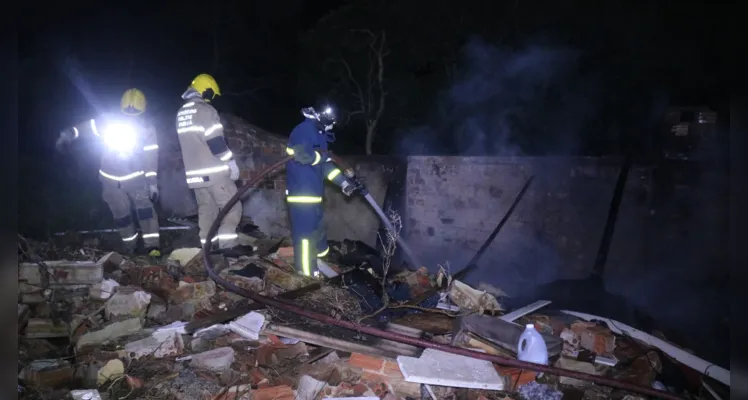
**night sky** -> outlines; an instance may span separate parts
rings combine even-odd
[[[57,13],[35,14],[19,31],[19,57],[23,84],[20,93],[20,151],[22,156],[50,152],[56,136],[61,129],[88,118],[99,110],[118,105],[121,94],[127,87],[138,87],[146,93],[150,112],[175,109],[182,103],[180,96],[195,75],[205,72],[213,74],[230,100],[238,98],[243,107],[239,114],[269,128],[289,128],[291,122],[280,121],[286,116],[277,110],[284,104],[296,117],[298,109],[294,97],[297,60],[295,54],[298,34],[315,23],[317,19],[341,1],[321,1],[285,0],[282,7],[272,6],[273,2],[252,2],[226,1],[210,7],[204,2],[156,2],[134,1],[123,3],[80,2]],[[248,54],[233,70],[241,73],[228,74],[230,60],[224,60],[219,72],[212,71],[214,64],[213,39],[214,23],[211,15],[224,22],[217,28],[220,47],[232,46]],[[252,96],[241,96],[242,92],[256,88]]]

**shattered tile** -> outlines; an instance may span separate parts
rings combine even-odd
[[[208,340],[213,340],[221,336],[227,335],[230,331],[228,326],[224,324],[215,324],[205,328],[199,329],[193,333],[193,338],[202,338]]]
[[[305,375],[300,378],[298,386],[296,390],[296,395],[295,400],[315,400],[319,394],[326,385],[325,381],[320,381],[306,375]]]
[[[398,363],[406,381],[410,382],[443,386],[481,389],[504,390],[504,381],[498,374],[491,362],[431,349],[426,349],[420,358],[398,356]]]
[[[90,298],[94,300],[106,300],[110,298],[115,292],[117,287],[120,286],[119,283],[114,280],[110,279],[106,279],[101,282],[95,284],[91,286],[89,293]]]
[[[184,347],[182,335],[173,331],[159,333],[155,333],[151,336],[132,342],[126,344],[124,350],[131,358],[136,359],[146,356],[151,356],[155,358],[161,358],[171,356],[176,356],[182,354]]]
[[[93,389],[88,389],[86,390],[71,390],[70,394],[73,400],[103,400],[100,394],[97,390]]]
[[[223,347],[200,353],[192,356],[191,365],[193,368],[205,369],[218,372],[229,369],[234,360],[235,352],[233,348],[227,347]]]
[[[124,259],[119,253],[115,252],[109,252],[99,259],[96,264],[101,266],[103,270],[108,273],[112,272],[120,268],[124,260]]]
[[[265,316],[259,313],[253,311],[229,323],[229,328],[230,330],[251,340],[259,340],[259,333],[262,329],[265,321]]]
[[[88,332],[79,337],[75,348],[80,349],[86,346],[96,345],[125,336],[137,333],[142,330],[142,324],[140,318],[132,318],[126,320],[112,323],[99,330]]]
[[[151,299],[151,295],[143,291],[124,287],[119,290],[107,301],[105,311],[107,319],[111,319],[115,317],[144,317]]]

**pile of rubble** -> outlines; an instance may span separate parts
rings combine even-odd
[[[404,344],[321,323],[281,310],[271,309],[222,288],[207,276],[200,248],[182,248],[162,260],[132,258],[81,250],[77,261],[27,261],[19,264],[19,393],[23,398],[124,399],[196,399],[309,400],[325,398],[393,399],[496,399],[500,398],[559,399],[564,396],[593,399],[614,398],[636,399],[636,394],[567,377],[512,368],[461,355]],[[292,267],[293,251],[286,241],[265,239],[256,241],[256,255],[234,259],[210,256],[218,275],[237,286],[270,297],[283,298],[311,310],[410,336],[516,359],[519,336],[527,324],[533,324],[547,343],[549,363],[557,367],[612,378],[683,395],[708,388],[716,397],[723,386],[684,365],[695,366],[671,347],[659,345],[641,336],[641,332],[594,322],[590,316],[571,312],[537,313],[551,303],[543,300],[507,313],[501,305],[503,291],[490,287],[473,288],[443,270],[432,276],[425,269],[388,271],[363,244],[347,241],[333,246],[333,278],[313,278],[297,275]]]

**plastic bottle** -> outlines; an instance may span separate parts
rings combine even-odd
[[[527,324],[525,330],[520,336],[517,348],[518,358],[519,360],[533,363],[547,365],[548,363],[548,357],[547,346],[542,336],[535,328],[533,324]]]

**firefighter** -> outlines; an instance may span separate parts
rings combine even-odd
[[[320,114],[312,106],[300,110],[305,119],[291,131],[286,152],[295,157],[287,163],[287,199],[290,217],[296,269],[301,273],[308,276],[317,276],[318,265],[326,276],[333,272],[326,269],[323,261],[318,264],[318,259],[326,256],[329,250],[323,225],[323,209],[322,202],[324,190],[324,178],[339,186],[345,195],[349,196],[362,187],[359,181],[347,178],[328,156],[328,144],[335,140],[332,129],[336,121],[333,111],[327,106]]]
[[[79,124],[62,132],[57,143],[58,150],[80,137],[91,135],[97,137],[103,146],[99,174],[99,178],[102,183],[102,197],[109,207],[117,229],[122,239],[125,252],[135,252],[138,236],[142,237],[145,250],[151,256],[160,256],[159,223],[153,204],[158,198],[157,172],[158,166],[158,147],[156,131],[153,125],[143,117],[147,102],[142,90],[132,88],[125,91],[121,99],[120,108],[122,115],[106,114]],[[136,219],[141,231],[136,230]],[[137,218],[133,220],[133,207]]]
[[[206,74],[199,74],[181,96],[185,102],[177,113],[176,126],[183,159],[188,187],[194,190],[198,207],[199,236],[202,244],[206,241],[208,231],[220,211],[237,191],[237,185],[233,182],[239,178],[239,169],[231,151],[228,147],[224,135],[223,127],[217,111],[209,102],[222,93],[213,76]],[[216,235],[212,238],[214,250],[231,257],[251,253],[251,246],[240,246],[237,242],[237,228],[241,220],[242,212],[241,203],[237,202],[222,220]]]

